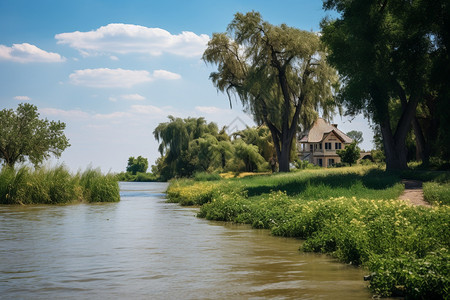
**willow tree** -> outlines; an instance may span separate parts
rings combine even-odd
[[[163,169],[164,176],[167,180],[175,176],[190,176],[194,170],[195,166],[191,161],[192,155],[192,142],[208,135],[218,136],[218,129],[216,123],[209,123],[203,118],[187,118],[185,119],[168,116],[170,122],[161,123],[155,128],[153,133],[155,138],[160,144],[158,149],[162,157],[159,167]]]
[[[217,89],[227,94],[231,105],[233,95],[238,96],[246,111],[252,114],[257,125],[266,124],[270,130],[273,140],[281,172],[289,171],[290,152],[300,119],[309,124],[317,115],[316,111],[320,106],[326,115],[334,107],[333,90],[337,85],[337,79],[336,72],[325,62],[325,56],[318,37],[315,33],[304,31],[285,25],[276,26],[264,21],[259,13],[255,12],[245,14],[237,13],[225,33],[214,33],[202,57],[205,62],[217,65],[218,71],[210,73],[210,78]]]

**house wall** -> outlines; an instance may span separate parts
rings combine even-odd
[[[340,144],[341,149],[345,149],[346,145],[332,132],[319,143],[304,143],[302,148],[303,152],[303,157],[309,153],[308,159],[310,163],[324,167],[328,167],[333,164],[340,163],[341,161],[340,157],[337,155],[336,150],[340,150],[338,145]],[[310,145],[312,145],[312,153],[310,150]]]

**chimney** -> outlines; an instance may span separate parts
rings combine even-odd
[[[333,127],[337,128],[338,126],[338,124],[332,124]]]

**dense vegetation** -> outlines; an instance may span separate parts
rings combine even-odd
[[[15,169],[8,167],[3,167],[0,172],[0,204],[63,204],[85,202],[116,202],[120,200],[119,189],[118,183],[114,176],[109,174],[103,175],[100,170],[88,169],[73,175],[63,165],[49,169],[45,168],[33,169],[26,167],[22,167]]]
[[[417,159],[427,162],[430,156],[438,156],[447,160],[450,158],[449,109],[450,86],[448,80],[450,74],[449,59],[450,39],[448,28],[450,20],[450,6],[448,0],[437,0],[431,1],[415,0],[369,1],[323,0],[325,10],[334,10],[339,16],[335,19],[325,19],[321,24],[322,30],[321,39],[329,51],[327,61],[339,71],[343,85],[338,98],[346,106],[346,114],[351,115],[362,113],[372,120],[382,139],[387,169],[406,169],[408,160],[407,143],[409,136],[413,137]]]
[[[166,180],[176,177],[191,177],[195,174],[201,172],[217,173],[222,172],[249,172],[275,170],[276,164],[275,151],[270,133],[267,127],[249,128],[236,132],[231,137],[227,134],[225,126],[220,131],[215,123],[207,123],[204,118],[189,118],[183,119],[169,116],[169,122],[161,123],[154,130],[155,137],[160,143],[159,149],[161,156],[152,167],[152,172],[162,180]]]
[[[411,206],[397,199],[404,189],[400,179],[406,177],[430,180],[425,185],[425,197],[438,199],[448,192],[450,174],[440,172],[426,172],[388,173],[378,168],[358,166],[360,167],[313,170],[306,170],[289,174],[283,174],[260,176],[202,182],[184,179],[171,182],[168,191],[169,200],[186,205],[202,205],[199,216],[209,219],[251,224],[254,228],[267,228],[275,235],[306,239],[301,250],[328,253],[344,262],[364,266],[371,274],[370,287],[374,293],[383,296],[400,294],[419,299],[436,299],[448,297],[449,288],[449,261],[450,232],[448,226],[450,219],[450,207],[446,205],[437,205],[432,208]],[[427,189],[427,185],[432,185],[432,193]]]

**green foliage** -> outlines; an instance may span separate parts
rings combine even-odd
[[[434,252],[429,252],[424,258],[418,258],[413,255],[407,254],[403,254],[396,258],[374,257],[370,262],[370,268],[373,272],[370,283],[370,288],[378,295],[387,297],[392,296],[403,296],[407,295],[409,299],[447,299],[449,292],[450,282],[448,262],[450,258],[450,255],[445,247]]]
[[[269,229],[275,235],[306,239],[302,247],[303,251],[310,251],[328,253],[344,262],[363,266],[372,272],[370,287],[374,293],[383,296],[390,296],[396,293],[414,299],[422,299],[432,296],[433,299],[445,298],[449,288],[448,248],[450,244],[450,234],[448,227],[450,220],[450,206],[438,206],[433,208],[415,207],[396,200],[403,190],[400,179],[406,174],[385,172],[379,169],[359,166],[350,168],[306,170],[290,174],[282,174],[225,180],[207,183],[188,180],[172,182],[168,190],[169,199],[176,199],[184,204],[193,204],[202,205],[198,216],[213,220],[230,221],[250,224],[254,227]],[[439,173],[423,174],[410,173],[411,177],[427,176],[430,180],[439,178]]]
[[[46,119],[39,119],[39,114],[37,111],[37,107],[31,104],[25,103],[19,105],[15,112],[11,109],[4,109],[0,111],[0,160],[12,168],[18,162],[23,162],[27,160],[36,166],[46,159],[52,154],[59,157],[66,148],[70,146],[69,142],[63,132],[66,125],[62,122],[49,121]]]
[[[158,142],[160,142],[159,149],[161,157],[157,162],[154,172],[159,175],[165,180],[175,177],[190,177],[197,171],[207,171],[209,165],[216,161],[219,165],[222,161],[222,155],[226,157],[226,148],[219,146],[218,137],[221,141],[226,140],[224,131],[219,134],[216,123],[207,123],[204,118],[190,118],[182,119],[169,116],[169,122],[161,123],[156,127],[153,133]]]
[[[338,11],[339,17],[335,20],[326,19],[322,23],[322,40],[330,50],[328,61],[337,68],[345,83],[340,96],[341,101],[348,107],[347,114],[353,115],[362,112],[377,124],[383,137],[386,160],[386,166],[389,170],[398,169],[406,169],[407,157],[406,147],[410,127],[417,122],[416,115],[426,116],[421,128],[434,128],[424,136],[432,141],[440,140],[435,146],[442,149],[442,155],[450,153],[448,145],[442,148],[442,141],[449,140],[448,127],[442,125],[447,124],[449,85],[443,83],[450,73],[449,64],[447,25],[450,20],[450,15],[447,2],[443,0],[429,1],[416,0],[410,1],[395,0],[391,1],[360,1],[326,0],[323,8]],[[398,115],[394,113],[391,106],[398,102]],[[416,145],[422,145],[420,136],[415,135]],[[419,111],[420,106],[426,107],[431,113]],[[434,145],[428,145],[429,150]],[[442,138],[437,136],[442,133]]]
[[[117,181],[134,182],[151,182],[160,181],[159,177],[152,173],[147,173],[137,172],[136,175],[133,175],[129,172],[123,172],[116,174],[115,177]]]
[[[192,118],[182,119],[169,116],[170,122],[159,124],[154,132],[155,136],[160,142],[160,152],[162,149],[162,156],[156,161],[156,165],[152,167],[152,172],[164,181],[172,178],[191,177],[200,172],[217,173],[226,171],[241,172],[267,171],[269,167],[268,161],[274,160],[274,150],[269,130],[263,126],[256,128],[248,128],[234,134],[233,142],[226,133],[224,128],[219,132],[217,126],[213,123],[208,123],[202,118]]]
[[[349,137],[355,141],[356,141],[357,146],[358,145],[364,141],[363,137],[363,133],[360,131],[353,130],[347,133],[348,138]]]
[[[223,178],[217,173],[199,172],[198,172],[194,174],[194,180],[197,181],[213,181],[220,180]]]
[[[144,173],[147,171],[148,167],[148,159],[141,156],[136,157],[138,158],[130,157],[129,157],[127,166],[126,171],[132,173],[130,174],[135,175],[139,172],[140,173]]]
[[[304,161],[300,159],[297,159],[293,161],[293,163],[296,169],[301,170],[307,169],[320,168],[320,167],[313,164],[308,161]]]
[[[203,60],[209,63],[217,65],[218,71],[210,74],[210,78],[217,89],[228,94],[231,106],[231,93],[238,96],[246,110],[252,114],[257,124],[263,124],[267,125],[271,133],[279,164],[280,171],[284,172],[289,171],[289,156],[297,127],[300,121],[305,124],[310,123],[317,117],[316,107],[321,107],[324,115],[331,114],[335,106],[332,92],[338,90],[337,76],[336,71],[326,63],[326,56],[316,34],[290,27],[285,24],[275,26],[263,20],[260,14],[256,12],[250,12],[246,14],[236,13],[226,33],[214,33],[203,55]]]
[[[385,160],[385,156],[383,151],[381,150],[372,150],[371,153],[372,157],[374,160],[374,162],[379,163],[379,164],[384,162]]]
[[[358,146],[357,148],[357,143],[358,142],[354,141],[353,142],[345,147],[345,149],[341,150],[337,150],[336,152],[339,156],[340,157],[342,162],[344,163],[348,163],[350,166],[357,162],[357,161],[360,157],[360,153],[361,151]]]
[[[234,157],[238,162],[236,168],[239,171],[250,172],[261,171],[265,169],[263,165],[264,165],[265,161],[263,157],[259,153],[257,145],[247,144],[243,140],[239,140],[234,143]],[[239,161],[242,166],[239,166]]]
[[[427,182],[423,184],[423,191],[425,200],[433,204],[442,205],[450,205],[450,183],[442,184],[440,184],[436,182]]]
[[[45,168],[41,168],[33,170],[27,167],[22,167],[16,170],[10,167],[5,166],[0,172],[0,204],[65,204],[83,201],[90,202],[102,202],[119,201],[119,189],[117,181],[112,175],[102,175],[100,171],[88,169],[82,174],[73,175],[63,166],[59,166],[49,169]]]
[[[83,196],[86,201],[91,202],[118,202],[120,199],[120,195],[118,183],[115,177],[111,174],[103,175],[99,169],[89,168],[82,173],[77,175],[79,178],[80,185],[83,189]]]

